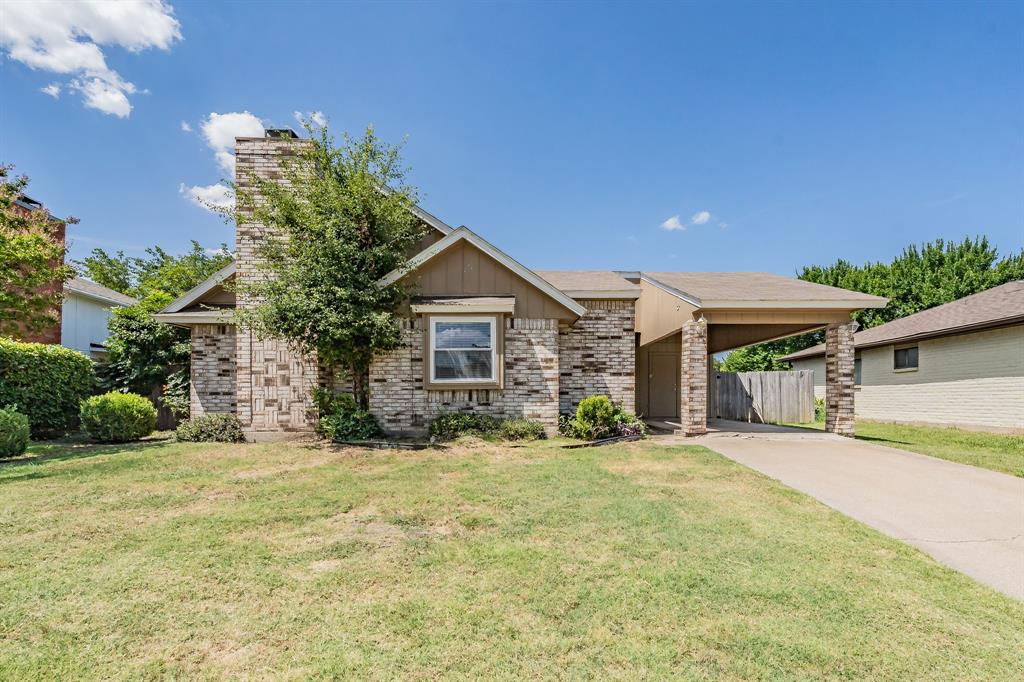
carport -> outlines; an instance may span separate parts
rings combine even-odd
[[[770,341],[819,329],[826,330],[826,430],[841,435],[853,435],[854,395],[854,358],[852,313],[860,309],[883,307],[887,301],[883,298],[766,273],[640,272],[621,274],[639,283],[642,291],[636,305],[636,366],[637,410],[651,420],[666,422],[681,434],[694,435],[706,434],[708,419],[708,391],[712,355],[761,342]]]

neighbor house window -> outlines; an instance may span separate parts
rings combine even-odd
[[[896,348],[894,354],[894,369],[899,370],[914,369],[918,368],[918,346],[903,348]]]
[[[487,383],[498,382],[497,339],[497,317],[461,317],[431,317],[429,333],[430,379],[431,383]]]
[[[854,382],[857,386],[861,385],[862,375],[862,361],[860,358],[856,358],[854,364]]]

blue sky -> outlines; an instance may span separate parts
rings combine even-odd
[[[32,177],[31,194],[60,215],[77,215],[71,255],[79,259],[95,246],[135,253],[154,243],[177,252],[195,238],[208,247],[233,240],[233,229],[189,200],[181,188],[214,184],[225,173],[202,128],[211,113],[249,112],[269,126],[296,126],[292,112],[322,111],[335,131],[358,131],[371,122],[389,142],[407,138],[405,155],[426,208],[453,225],[466,224],[529,266],[548,269],[765,270],[791,275],[805,264],[889,259],[908,243],[986,233],[1004,253],[1024,247],[1024,4],[948,3],[483,4],[175,3],[111,19],[73,12],[1,9],[0,159]],[[81,56],[26,55],[24,37],[34,30],[58,46],[71,35]],[[39,91],[54,83],[57,98]]]

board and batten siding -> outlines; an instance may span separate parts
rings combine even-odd
[[[861,383],[856,390],[855,407],[857,417],[873,420],[1017,430],[1024,430],[1024,324],[1007,327],[918,341],[920,367],[915,371],[894,371],[893,364],[894,345],[866,349],[856,352],[861,360]],[[813,369],[816,397],[824,396],[824,357],[793,361],[793,369]]]

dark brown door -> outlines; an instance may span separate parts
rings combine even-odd
[[[651,353],[649,357],[648,402],[651,418],[677,418],[679,414],[679,399],[678,390],[680,375],[680,356],[676,353]]]

